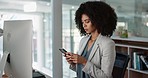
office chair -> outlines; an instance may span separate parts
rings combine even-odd
[[[113,78],[124,78],[124,76],[126,69],[128,65],[128,64],[130,58],[128,57],[130,56],[125,54],[119,53],[117,51],[116,55],[115,64],[114,62],[113,73],[112,71]]]

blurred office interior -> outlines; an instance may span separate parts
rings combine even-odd
[[[62,54],[58,50],[58,48],[62,47],[71,52],[77,53],[78,48],[80,39],[82,38],[79,34],[79,32],[76,27],[74,19],[76,10],[80,4],[81,3],[90,0],[0,0],[0,28],[4,29],[3,28],[3,24],[5,20],[26,20],[31,19],[33,22],[33,42],[32,55],[33,68],[37,70],[50,77],[59,78],[71,78],[76,76],[75,72],[69,69],[69,65],[66,61]],[[128,36],[128,38],[143,38],[148,40],[148,0],[101,0],[106,2],[112,6],[117,14],[118,18],[117,26],[117,30],[115,30],[115,32],[112,37],[117,38],[121,36],[120,32],[122,32],[119,30],[127,30]],[[3,54],[3,37],[0,37],[0,51],[1,57]],[[55,41],[55,39],[58,40],[58,41]],[[59,41],[63,41],[61,42],[57,42]],[[58,28],[57,30],[55,29]],[[58,72],[60,71],[61,73]]]

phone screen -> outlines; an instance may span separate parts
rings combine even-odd
[[[67,51],[66,50],[62,48],[63,49],[59,49],[62,53],[66,53]]]

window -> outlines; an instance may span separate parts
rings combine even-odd
[[[112,6],[113,6],[117,14],[118,18],[118,22],[124,22],[127,27],[127,31],[128,31],[130,37],[143,37],[148,38],[148,33],[147,35],[148,29],[148,25],[147,27],[148,19],[148,14],[147,9],[148,1],[146,0],[129,0],[131,1],[127,0],[122,1],[108,0],[104,0],[108,3]]]

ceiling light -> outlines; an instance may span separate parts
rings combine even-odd
[[[148,21],[146,24],[147,28],[148,26]]]
[[[51,4],[49,3],[45,4],[48,6]]]
[[[72,6],[72,10],[73,9],[76,7]]]

